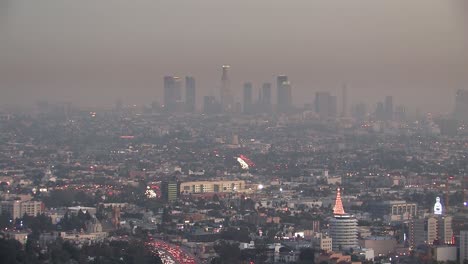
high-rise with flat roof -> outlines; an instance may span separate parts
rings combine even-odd
[[[468,90],[463,90],[461,89],[456,92],[455,102],[454,115],[454,119],[461,121],[468,121]]]
[[[176,181],[163,181],[161,184],[161,190],[162,196],[165,201],[171,202],[177,200],[179,196],[180,192],[180,183]]]
[[[393,97],[391,96],[387,96],[385,97],[384,110],[384,119],[387,120],[393,120],[394,111],[393,102]]]
[[[292,107],[292,92],[290,83],[287,76],[285,75],[280,75],[278,76],[277,77],[277,108],[278,112],[285,112],[289,111]]]
[[[180,82],[180,78],[179,77],[171,76],[165,76],[164,79],[164,109],[168,112],[172,112],[176,111],[178,103],[182,102],[182,94]]]
[[[252,101],[253,96],[253,92],[252,83],[248,82],[246,82],[245,84],[244,82],[243,93],[243,112],[246,113],[251,113],[253,109],[253,99]]]
[[[342,117],[346,117],[348,116],[348,112],[347,91],[347,86],[345,85],[343,85],[342,90],[342,104],[341,115]]]
[[[316,93],[315,102],[315,110],[319,117],[324,119],[329,118],[335,118],[337,115],[337,100],[336,96],[332,96],[329,92],[318,92]]]
[[[468,230],[464,230],[460,231],[460,264],[462,264],[466,261],[464,260],[468,260]]]
[[[262,111],[263,112],[271,112],[272,108],[272,94],[271,83],[263,83],[261,92],[260,103]]]
[[[196,108],[196,93],[195,78],[191,76],[186,76],[185,79],[185,95],[186,111],[191,113],[195,112]]]

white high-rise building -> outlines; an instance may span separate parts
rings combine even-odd
[[[341,198],[340,190],[338,187],[336,200],[334,210],[334,217],[330,221],[330,235],[332,239],[332,245],[333,251],[343,251],[358,247],[357,230],[357,220],[354,216],[345,213],[342,203]]]

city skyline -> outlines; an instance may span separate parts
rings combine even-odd
[[[254,264],[413,263],[468,264],[468,0],[310,0],[203,0],[189,1],[167,0],[70,0],[0,0],[0,260],[6,263]]]
[[[84,106],[112,106],[117,98],[126,98],[130,103],[149,104],[153,101],[162,101],[163,88],[158,80],[169,73],[195,76],[199,88],[198,103],[203,100],[201,95],[219,91],[219,67],[224,64],[232,65],[230,73],[231,87],[239,101],[242,97],[242,84],[249,80],[256,88],[264,82],[275,82],[276,75],[287,74],[294,90],[292,101],[296,106],[312,102],[316,91],[328,91],[338,96],[344,82],[349,86],[348,98],[349,104],[364,101],[369,104],[390,93],[396,101],[415,109],[445,113],[452,110],[455,92],[468,86],[467,60],[466,5],[463,1],[395,1],[378,3],[367,0],[345,2],[336,1],[292,2],[288,3],[257,1],[237,1],[231,4],[208,0],[191,3],[135,1],[131,3],[120,1],[113,2],[111,13],[107,12],[110,2],[93,3],[89,2],[65,3],[49,0],[33,3],[20,1],[7,1],[1,14],[0,34],[5,37],[0,52],[0,88],[2,92],[1,104],[31,104],[38,100],[71,101]]]

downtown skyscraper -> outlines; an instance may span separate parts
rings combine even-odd
[[[191,76],[186,76],[185,79],[185,99],[186,111],[192,113],[194,113],[196,109],[196,87],[195,78]]]
[[[286,112],[292,109],[292,94],[290,82],[288,81],[288,77],[285,75],[280,75],[278,76],[277,77],[277,108],[278,112]]]
[[[461,90],[457,90],[455,100],[454,114],[454,118],[459,121],[468,121],[468,90],[464,90],[460,89]]]
[[[165,76],[164,79],[164,109],[168,112],[172,112],[176,111],[177,107],[177,106],[182,100],[182,95],[180,79],[179,77],[171,76]]]
[[[332,96],[329,92],[317,92],[315,98],[315,110],[319,117],[324,119],[331,118],[335,118],[337,115],[337,98],[336,96]]]
[[[243,112],[246,113],[251,113],[253,110],[253,92],[252,83],[250,82],[246,82],[245,84],[244,82],[243,95]]]
[[[388,121],[393,120],[394,109],[393,104],[393,97],[391,96],[387,96],[385,97],[384,110],[384,119]]]
[[[268,113],[272,111],[272,94],[271,83],[263,83],[261,91],[260,101],[261,111],[264,112]]]
[[[223,65],[222,68],[221,86],[220,93],[221,105],[222,107],[224,112],[230,112],[234,111],[234,99],[231,87],[228,71],[230,67],[229,65]]]

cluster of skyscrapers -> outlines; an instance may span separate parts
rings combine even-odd
[[[182,100],[182,86],[180,78],[175,76],[164,76],[164,103],[163,107],[169,112],[187,111],[191,112],[195,111],[196,103],[196,93],[195,79],[190,76],[185,77],[185,101]]]
[[[244,113],[248,114],[263,113],[271,113],[274,111],[278,113],[286,113],[290,112],[294,109],[292,101],[292,87],[287,75],[278,75],[276,78],[276,104],[273,103],[273,87],[272,83],[268,82],[263,83],[258,91],[258,97],[254,98],[256,93],[253,84],[250,82],[243,83],[242,100],[236,100],[236,96],[232,88],[229,73],[230,65],[223,65],[219,90],[219,96],[211,95],[207,95],[203,97],[203,104],[202,111],[207,114],[230,113]],[[178,112],[186,112],[193,113],[197,111],[196,98],[197,98],[195,77],[189,76],[185,77],[185,97],[183,96],[182,83],[182,79],[175,76],[164,76],[164,101],[163,108],[165,112],[173,113]],[[341,106],[341,112],[338,111],[338,98],[329,92],[323,91],[316,92],[314,101],[311,107],[318,117],[322,119],[326,119],[351,116],[356,119],[363,120],[367,118],[369,113],[367,106],[363,103],[352,105],[348,114],[348,92],[345,84],[342,89]],[[370,112],[375,120],[387,121],[396,120],[404,120],[406,116],[406,109],[402,106],[394,107],[393,96],[386,96],[384,101],[378,102],[375,106],[375,111]],[[463,121],[468,121],[468,90],[457,90],[455,101],[455,106],[453,114],[454,120]]]
[[[223,65],[222,68],[221,82],[219,92],[219,97],[208,95],[203,97],[203,111],[206,113],[237,113],[241,112],[248,113],[268,113],[273,111],[272,90],[272,84],[268,82],[263,83],[258,96],[257,100],[254,100],[254,90],[251,82],[244,83],[243,90],[243,100],[242,104],[235,101],[235,96],[232,89],[229,74],[230,65]],[[185,77],[185,100],[183,100],[182,91],[182,83],[181,78],[174,76],[164,76],[164,102],[163,107],[166,112],[196,112],[196,89],[195,80],[192,76]],[[292,96],[291,85],[286,75],[279,75],[277,78],[277,103],[276,108],[278,112],[289,112],[292,108]]]
[[[253,85],[250,81],[243,84],[242,97],[242,102],[235,100],[235,94],[232,88],[229,73],[230,65],[223,65],[219,90],[219,96],[207,95],[203,97],[203,104],[202,111],[207,114],[230,113],[244,113],[248,114],[265,113],[271,113],[274,111],[278,113],[288,113],[294,110],[292,99],[292,87],[287,75],[278,75],[276,78],[276,104],[273,103],[273,87],[272,83],[268,82],[263,83],[258,91],[258,97],[254,98],[256,93]],[[179,112],[187,112],[192,113],[197,111],[196,102],[196,85],[194,77],[189,76],[185,77],[185,100],[183,99],[182,90],[182,82],[181,78],[174,76],[164,76],[164,100],[163,109],[167,112],[172,113]],[[313,111],[322,119],[330,119],[348,116],[347,91],[346,85],[342,87],[341,109],[341,113],[338,112],[338,98],[329,92],[320,91],[315,93],[315,99],[313,103]],[[375,114],[376,120],[393,120],[395,114],[392,96],[386,96],[384,102],[377,103]],[[351,109],[351,114],[358,119],[364,119],[368,113],[365,104],[358,104]],[[404,112],[404,108],[400,111]]]

